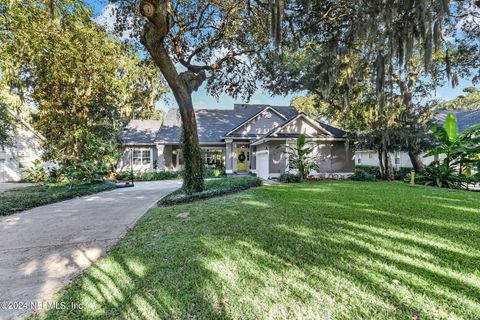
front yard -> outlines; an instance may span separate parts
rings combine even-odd
[[[330,181],[326,182],[266,186],[238,194],[185,205],[152,209],[125,238],[83,276],[76,279],[58,300],[82,305],[82,310],[51,310],[47,315],[49,319],[68,318],[130,318],[260,319],[266,318],[331,319],[408,319],[415,318],[473,319],[480,316],[480,193],[456,191],[395,183],[373,182]]]

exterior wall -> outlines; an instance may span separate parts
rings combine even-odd
[[[13,146],[11,147],[5,147],[5,149],[0,149],[0,161],[2,162],[0,165],[0,182],[18,181],[25,177],[25,169],[33,165],[33,161],[40,159],[42,154],[41,140],[39,136],[30,129],[19,123],[16,129]]]
[[[234,152],[233,143],[231,140],[227,140],[226,146],[225,161],[226,170],[226,174],[232,174],[234,173],[233,169],[234,167],[233,166]]]
[[[144,149],[150,149],[151,153],[150,164],[146,165],[133,165],[133,171],[153,171],[153,167],[154,161],[157,161],[158,170],[160,167],[160,163],[158,162],[158,151],[156,145],[134,145],[132,146],[127,146],[123,148],[123,154],[118,163],[117,166],[120,171],[130,170],[131,160],[131,152],[135,150]]]
[[[250,170],[254,172],[256,169],[256,151],[257,147],[255,146],[251,146],[250,149]]]
[[[345,178],[354,173],[355,169],[354,156],[354,152],[352,147],[348,141],[326,141],[318,143],[313,152],[318,159],[319,171],[312,171],[310,174],[314,176],[329,178]],[[292,169],[286,171],[292,172],[297,171]]]
[[[280,130],[279,133],[284,134],[290,134],[294,133],[298,134],[303,133],[312,136],[320,134],[325,134],[317,128],[308,123],[304,118],[300,117]]]
[[[269,146],[269,171],[271,176],[279,176],[280,174],[285,173],[288,169],[285,151],[284,144],[285,146],[286,141],[270,141]]]
[[[355,171],[354,156],[354,152],[353,148],[348,141],[334,141],[331,146],[331,168],[329,172],[342,173],[352,173]]]
[[[377,151],[371,150],[359,150],[355,152],[355,165],[362,165],[379,166],[378,154]],[[412,168],[411,162],[407,152],[395,152],[390,154],[394,168],[397,169],[401,167]],[[422,155],[422,160],[425,165],[429,164],[435,160],[435,157],[432,156],[428,157],[423,157]],[[440,159],[444,159],[441,156]],[[360,162],[358,161],[360,158]]]
[[[232,134],[236,136],[256,136],[263,135],[269,132],[273,129],[279,127],[285,120],[273,111],[267,111],[263,112],[247,123],[233,132]]]

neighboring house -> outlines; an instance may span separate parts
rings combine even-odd
[[[42,152],[43,151],[41,146],[45,138],[30,125],[13,112],[7,109],[16,120],[16,125],[13,142],[11,146],[0,147],[0,182],[12,182],[21,180],[25,175],[24,170],[33,165],[34,161],[41,158]]]
[[[456,110],[439,110],[434,116],[433,121],[438,124],[443,125],[448,114],[452,113],[456,116],[458,129],[459,133],[474,125],[480,123],[480,110],[470,110],[466,111]],[[374,150],[355,150],[355,165],[362,165],[379,166],[378,153]],[[407,152],[399,151],[390,154],[395,171],[402,167],[412,168],[412,165]],[[440,158],[434,156],[426,157],[422,156],[422,160],[425,165],[427,165]]]
[[[224,166],[228,175],[239,174],[253,174],[265,179],[278,177],[283,173],[290,171],[284,145],[294,143],[299,134],[304,133],[308,141],[319,144],[315,151],[319,160],[320,172],[311,172],[315,175],[328,176],[348,176],[354,172],[353,151],[344,131],[314,120],[302,113],[298,113],[295,108],[264,105],[245,105],[236,104],[233,109],[204,109],[196,110],[196,115],[200,144],[204,152],[206,166]],[[123,132],[123,137],[125,144],[124,155],[119,163],[120,170],[128,170],[132,163],[134,171],[167,170],[181,170],[183,165],[181,150],[181,119],[177,109],[172,109],[167,112],[164,122],[135,120],[130,122]]]

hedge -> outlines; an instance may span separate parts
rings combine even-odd
[[[201,192],[190,194],[184,193],[182,189],[177,190],[169,194],[157,203],[161,206],[172,205],[190,202],[224,195],[242,191],[255,187],[261,186],[262,180],[257,177],[248,176],[246,177],[231,177],[205,181],[205,190]]]

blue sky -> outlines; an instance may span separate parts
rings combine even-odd
[[[207,95],[204,84],[199,90],[192,95],[195,108],[216,108],[225,109],[232,108],[234,103],[245,103],[247,102],[240,99],[235,99],[225,94],[221,95],[218,100],[214,97]],[[260,104],[281,105],[285,106],[289,105],[293,97],[297,95],[302,95],[302,92],[295,95],[279,96],[273,96],[259,88],[252,97],[248,103]],[[472,86],[471,81],[464,79],[460,79],[458,87],[453,88],[449,85],[437,88],[435,95],[432,91],[432,98],[447,101],[445,100],[450,100],[462,94],[463,88]],[[106,8],[108,4],[108,0],[86,0],[86,2],[93,6],[95,17],[99,20],[106,24],[112,23],[113,20],[108,18],[106,12]],[[157,106],[164,109],[173,108],[177,106],[172,94],[168,94],[166,101],[159,101]]]

